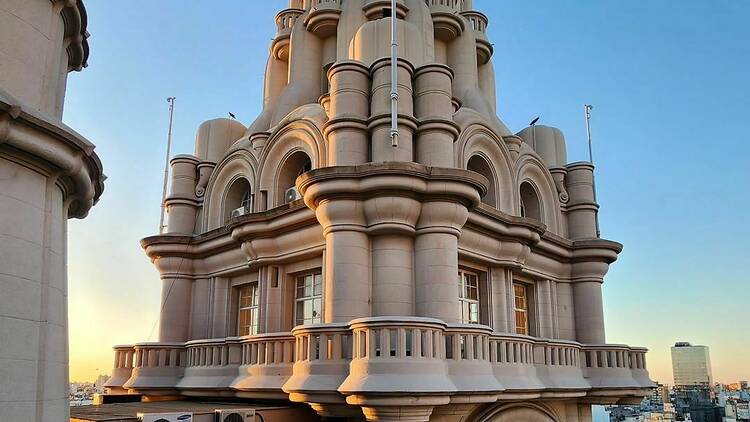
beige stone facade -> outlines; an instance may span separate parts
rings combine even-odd
[[[488,17],[474,9],[470,0],[400,0],[395,11],[385,0],[294,0],[276,16],[278,31],[269,50],[262,114],[247,128],[235,120],[219,119],[204,123],[197,132],[195,155],[179,155],[172,160],[172,190],[165,203],[169,212],[168,233],[143,239],[142,246],[162,275],[160,342],[117,346],[112,391],[143,392],[146,396],[263,399],[308,403],[320,416],[385,421],[591,421],[591,404],[639,402],[651,383],[645,366],[645,349],[605,343],[601,283],[623,246],[598,237],[592,164],[567,162],[564,135],[557,129],[538,125],[513,134],[496,114],[493,48],[487,37]],[[391,16],[396,16],[400,43],[398,69],[400,144],[391,146],[391,61],[389,57]]]
[[[67,420],[68,408],[67,285],[67,219],[85,217],[102,192],[104,175],[93,145],[61,122],[67,74],[84,68],[88,55],[85,8],[82,1],[4,0],[0,2],[0,421],[25,422],[56,422]]]

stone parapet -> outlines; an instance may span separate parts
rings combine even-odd
[[[344,323],[298,326],[290,333],[276,333],[177,343],[144,343],[133,346],[116,346],[115,376],[106,383],[108,388],[156,396],[237,397],[256,399],[285,399],[310,405],[324,417],[349,417],[364,413],[387,413],[395,409],[429,415],[434,406],[465,403],[488,403],[500,400],[514,400],[574,398],[601,404],[639,400],[653,385],[647,376],[645,360],[646,349],[619,345],[588,345],[574,342],[491,332],[491,328],[480,325],[449,325],[438,319],[394,316],[357,319]],[[132,365],[132,376],[125,381],[123,375],[129,370]],[[405,402],[405,397],[420,398]]]

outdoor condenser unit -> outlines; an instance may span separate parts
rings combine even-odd
[[[255,409],[249,409],[217,409],[215,410],[217,418],[216,417],[216,422],[255,422]]]
[[[138,421],[143,422],[193,422],[193,414],[188,412],[182,412],[180,413],[138,413],[137,416]]]

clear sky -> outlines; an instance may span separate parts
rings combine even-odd
[[[750,378],[750,279],[747,263],[750,258],[750,71],[750,2],[742,0],[567,1],[475,0],[475,7],[490,17],[489,35],[494,43],[500,116],[513,131],[520,131],[537,114],[543,123],[561,128],[566,134],[570,162],[587,159],[583,103],[594,104],[593,129],[602,235],[626,245],[619,261],[612,266],[604,288],[608,342],[647,346],[652,379],[672,383],[669,347],[677,340],[710,346],[715,378],[723,383]],[[274,14],[286,6],[286,1],[229,0],[205,1],[163,0],[132,0],[125,7],[106,0],[87,0],[92,52],[88,69],[69,78],[65,121],[95,143],[108,177],[103,197],[85,221],[70,221],[69,271],[71,379],[89,380],[112,369],[112,344],[155,340],[160,294],[159,276],[143,253],[137,241],[157,232],[167,129],[167,96],[176,96],[175,153],[192,153],[195,130],[202,121],[235,113],[247,126],[260,111],[264,68],[270,39],[275,32]]]

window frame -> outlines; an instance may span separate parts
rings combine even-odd
[[[293,320],[294,326],[316,324],[322,323],[323,313],[323,283],[322,272],[319,268],[299,273],[293,275],[294,285],[293,283],[294,295]],[[316,312],[316,301],[318,314],[314,315],[310,318],[305,318],[304,314],[305,304],[309,302],[312,307],[312,313]],[[312,277],[310,288],[311,295],[299,296],[300,288],[304,294],[307,287],[306,280],[307,277]],[[303,315],[299,316],[299,307],[301,303]],[[315,290],[317,286],[320,290]],[[302,280],[302,285],[299,284]]]
[[[260,330],[260,286],[258,281],[255,281],[243,284],[237,287],[237,332],[238,336],[247,336],[259,334]],[[242,303],[244,298],[249,296],[243,296],[243,291],[254,288],[250,296],[250,304],[245,307]],[[249,312],[249,325],[243,325],[242,320],[243,312]],[[247,332],[243,329],[248,328]]]
[[[461,312],[461,322],[464,324],[481,324],[481,301],[480,286],[481,282],[479,273],[469,270],[459,268],[458,275],[458,296]],[[475,298],[468,297],[467,292],[468,292],[467,287],[475,290],[476,294]],[[467,276],[474,278],[474,286],[470,286],[465,283]],[[472,320],[472,306],[475,306],[475,320]],[[468,304],[468,308],[464,306]]]
[[[533,296],[531,291],[532,285],[518,280],[512,281],[513,295],[514,324],[513,331],[515,334],[531,336],[532,320],[532,310],[531,301]],[[523,298],[525,301],[525,308],[518,308],[518,301],[519,297],[517,288],[521,288],[524,294]],[[523,327],[519,326],[518,316],[520,312],[525,315],[525,326]],[[523,328],[524,332],[520,332],[518,328]]]

